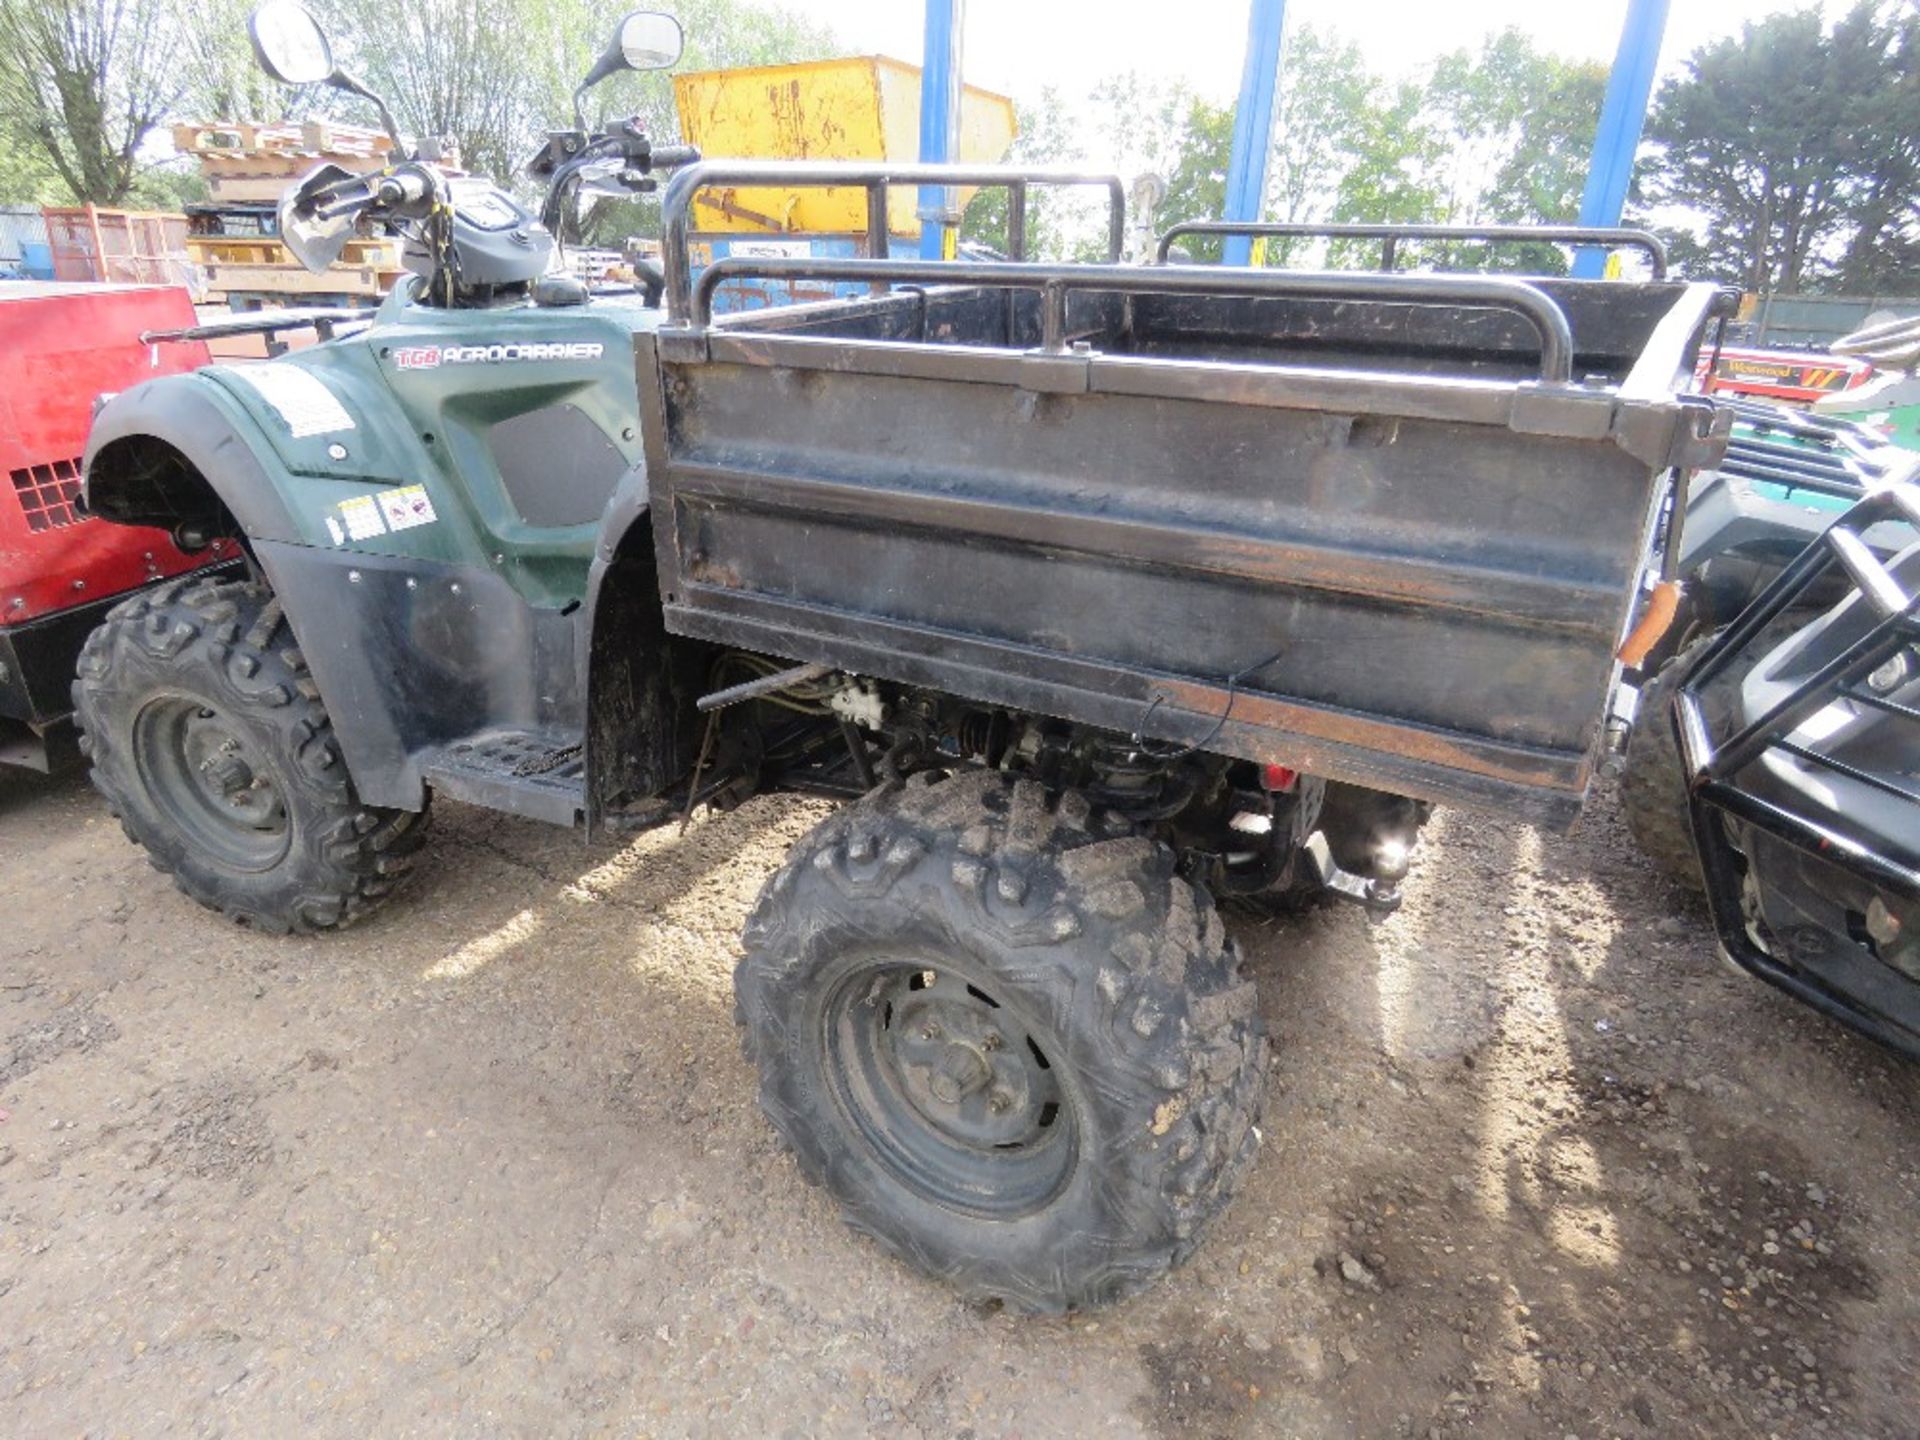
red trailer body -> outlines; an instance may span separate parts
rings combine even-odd
[[[0,762],[48,767],[47,735],[65,719],[74,660],[86,636],[117,597],[155,580],[234,557],[229,550],[183,553],[164,531],[111,525],[79,513],[79,465],[96,397],[160,374],[194,369],[210,359],[204,343],[142,343],[142,332],[190,327],[196,318],[187,292],[176,287],[87,284],[0,283],[0,467],[9,479],[0,493]]]

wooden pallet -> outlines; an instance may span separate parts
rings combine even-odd
[[[294,266],[298,263],[279,238],[272,236],[242,235],[190,235],[185,243],[192,261],[203,266]],[[401,267],[402,241],[396,237],[384,236],[358,237],[346,241],[337,263],[347,268],[395,271]]]
[[[300,175],[290,176],[271,176],[207,177],[210,202],[223,205],[276,205],[284,194],[298,182]]]
[[[197,158],[212,201],[219,204],[275,204],[290,185],[327,161],[359,174],[385,165],[390,142],[381,130],[316,121],[265,125],[243,122],[182,123],[172,128],[175,149]]]
[[[313,120],[265,125],[248,122],[209,122],[176,124],[171,131],[176,150],[197,155],[325,154],[328,158],[348,156],[375,161],[383,160],[391,142],[384,132],[370,128]]]
[[[220,264],[203,267],[208,292],[230,296],[237,293],[287,295],[336,294],[373,299],[383,295],[406,273],[403,269],[372,266],[348,267],[336,266],[317,274],[297,265]]]

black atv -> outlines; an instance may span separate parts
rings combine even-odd
[[[1670,726],[1688,796],[1686,813],[1720,942],[1729,958],[1766,980],[1908,1056],[1920,1055],[1920,697],[1920,489],[1899,484],[1858,502],[1785,568],[1740,617],[1678,663],[1672,704],[1645,717],[1643,725]],[[1883,563],[1864,537],[1899,533],[1905,543]],[[1837,585],[1844,598],[1806,622],[1810,598]]]
[[[1679,750],[1663,719],[1684,676],[1706,646],[1743,615],[1788,566],[1859,501],[1915,475],[1920,457],[1861,427],[1760,402],[1716,398],[1714,403],[1732,416],[1728,450],[1721,465],[1692,477],[1677,523],[1671,525],[1665,572],[1679,582],[1679,603],[1665,634],[1629,675],[1638,696],[1618,719],[1619,730],[1633,729],[1620,772],[1624,816],[1643,853],[1671,877],[1696,889],[1702,883],[1686,808]],[[1844,576],[1818,578],[1746,648],[1753,652],[1788,636],[1846,597]],[[1861,539],[1883,562],[1906,542],[1904,527],[1882,522],[1866,529]],[[1722,671],[1719,688],[1732,687],[1737,677]]]

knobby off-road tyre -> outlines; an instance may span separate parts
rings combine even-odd
[[[1690,820],[1685,764],[1673,723],[1671,704],[1681,676],[1691,669],[1698,656],[1721,633],[1716,630],[1696,637],[1659,668],[1652,680],[1642,687],[1620,782],[1621,806],[1629,831],[1644,855],[1671,878],[1697,891],[1705,891]],[[1814,619],[1815,612],[1795,611],[1776,618],[1745,648],[1745,663],[1735,663],[1701,694],[1703,717],[1715,734],[1723,738],[1736,710],[1738,686],[1752,665]]]
[[[1620,784],[1620,802],[1627,827],[1644,856],[1665,874],[1697,891],[1705,889],[1691,827],[1684,760],[1674,728],[1671,706],[1681,676],[1712,637],[1698,638],[1665,662],[1641,690]]]
[[[91,760],[91,778],[134,843],[190,897],[242,924],[277,933],[322,931],[358,920],[387,898],[408,870],[424,838],[426,814],[364,806],[354,791],[325,710],[277,601],[262,584],[188,579],[145,591],[114,608],[85,644],[73,693],[83,752]]]
[[[1266,1050],[1250,985],[1207,894],[1176,875],[1173,853],[1073,792],[1052,797],[1036,783],[974,771],[938,780],[922,774],[839,812],[803,839],[763,891],[748,924],[735,987],[747,1054],[760,1068],[760,1104],[809,1177],[837,1197],[848,1223],[916,1267],[974,1297],[1044,1314],[1109,1302],[1143,1288],[1193,1251],[1205,1226],[1223,1210],[1257,1150]]]

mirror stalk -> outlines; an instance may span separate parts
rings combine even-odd
[[[409,158],[394,116],[384,98],[357,77],[343,68],[336,68],[325,83],[331,87],[367,100],[374,106],[391,142],[390,159],[397,162]]]

